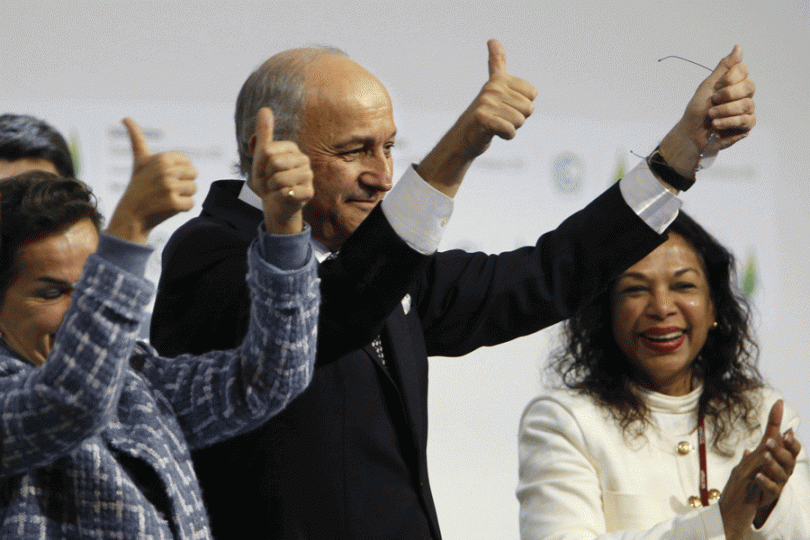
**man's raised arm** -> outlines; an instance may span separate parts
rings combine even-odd
[[[529,82],[509,74],[506,69],[506,56],[502,44],[491,38],[488,42],[489,56],[489,79],[467,109],[433,149],[417,167],[417,172],[428,184],[452,198],[457,191],[467,170],[474,160],[486,150],[495,135],[505,139],[512,139],[518,130],[534,110],[533,102],[538,92]]]

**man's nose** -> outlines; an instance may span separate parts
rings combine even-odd
[[[386,192],[391,189],[393,172],[392,167],[392,158],[383,151],[379,151],[370,156],[367,161],[367,166],[361,178],[363,184],[376,190]]]

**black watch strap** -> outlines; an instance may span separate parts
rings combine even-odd
[[[663,181],[680,191],[687,191],[695,182],[695,178],[689,178],[681,175],[670,165],[666,161],[660,153],[658,147],[647,159],[648,164],[653,173]]]

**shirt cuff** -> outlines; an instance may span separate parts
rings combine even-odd
[[[657,179],[649,168],[645,160],[643,160],[620,181],[620,190],[625,201],[636,214],[649,226],[661,235],[677,216],[682,203],[677,197],[665,188],[661,182]]]
[[[453,199],[436,190],[420,177],[413,166],[409,166],[404,174],[382,201],[382,210],[394,231],[414,250],[425,255],[430,255],[436,252],[453,210]]]
[[[704,529],[705,536],[701,536],[709,540],[725,540],[725,531],[720,509],[719,504],[711,504],[709,507],[701,509],[704,511],[699,512]]]
[[[311,229],[305,222],[303,231],[296,234],[278,235],[266,233],[263,221],[258,227],[259,246],[258,247],[260,256],[269,264],[283,271],[291,271],[300,269],[305,266],[310,256],[311,249],[310,245]]]
[[[139,277],[144,277],[147,262],[154,250],[153,247],[127,241],[105,232],[101,231],[99,237],[99,242],[96,254],[107,261],[128,272]]]

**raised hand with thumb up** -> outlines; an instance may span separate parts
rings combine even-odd
[[[468,120],[467,145],[466,149],[470,157],[476,157],[484,152],[495,135],[505,139],[512,139],[534,109],[533,101],[538,92],[530,83],[508,73],[506,67],[506,56],[502,45],[496,40],[492,39],[487,42],[489,56],[488,60],[489,78],[475,99],[459,120]]]
[[[123,121],[129,133],[133,156],[133,165],[131,179],[110,220],[107,232],[125,240],[145,244],[152,229],[165,220],[183,211],[187,211],[193,207],[193,196],[196,191],[195,179],[197,172],[190,159],[184,154],[177,152],[165,152],[153,155],[149,150],[146,140],[139,126],[131,119],[127,118]]]
[[[715,153],[720,149],[724,149],[745,138],[756,123],[755,108],[753,98],[756,86],[748,77],[748,69],[742,62],[742,52],[739,46],[735,46],[730,54],[722,58],[714,70],[698,87],[680,120],[660,144],[660,153],[676,173],[687,178],[694,178],[702,154],[707,151]],[[714,148],[707,148],[711,136],[715,139]]]
[[[262,200],[266,231],[271,234],[294,234],[303,231],[303,207],[314,196],[313,175],[308,157],[302,153],[293,141],[273,141],[274,117],[271,109],[264,107],[257,114],[257,125],[256,132],[250,140],[250,147],[253,157],[251,174],[248,180],[248,185]]]
[[[486,151],[493,137],[497,136],[506,139],[512,139],[534,110],[533,101],[538,93],[533,85],[525,80],[509,74],[506,68],[506,57],[502,44],[493,38],[488,43],[488,64],[489,78],[473,101],[431,152],[418,164],[417,171],[424,180],[448,196],[454,196],[473,160]]]

